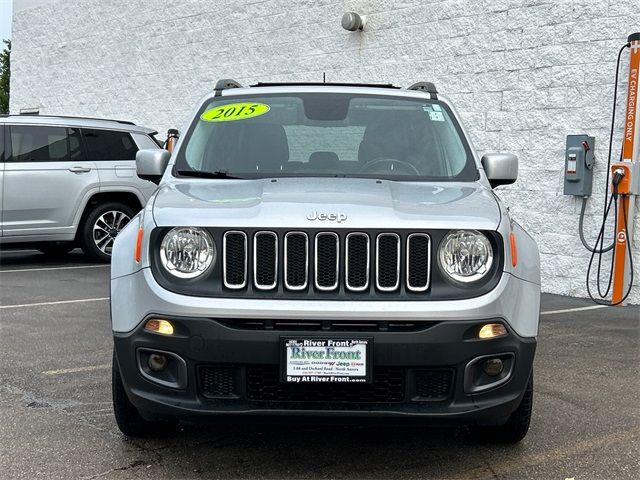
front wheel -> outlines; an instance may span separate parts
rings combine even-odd
[[[86,217],[81,227],[80,235],[81,247],[85,254],[96,260],[109,263],[115,238],[136,213],[131,208],[123,204],[115,202],[107,202],[109,203],[100,204],[93,208]]]
[[[117,425],[121,432],[125,435],[131,437],[152,437],[165,436],[172,433],[176,430],[177,422],[172,422],[148,421],[143,418],[127,396],[119,370],[114,351],[112,366],[112,393],[114,413]]]
[[[510,416],[508,420],[504,425],[494,426],[475,426],[471,427],[471,433],[476,440],[484,442],[497,443],[516,443],[522,440],[526,435],[528,431],[532,414],[533,396],[533,371],[531,373],[524,395],[519,406]]]

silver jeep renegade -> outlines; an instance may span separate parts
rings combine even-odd
[[[156,150],[137,152],[138,175],[161,185],[144,209],[119,235],[114,246],[111,275],[111,309],[114,340],[113,397],[117,424],[126,435],[150,435],[174,427],[179,420],[194,421],[224,417],[332,417],[341,422],[384,419],[466,424],[480,438],[509,442],[520,441],[528,431],[533,399],[533,363],[539,319],[540,288],[538,247],[515,221],[491,189],[517,180],[517,158],[508,154],[488,154],[479,160],[451,104],[427,81],[402,89],[388,85],[316,84],[258,84],[245,89],[232,80],[224,80],[198,105],[172,153]]]

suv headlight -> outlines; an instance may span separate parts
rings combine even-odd
[[[454,281],[464,283],[474,282],[481,279],[489,272],[493,262],[493,248],[488,238],[480,232],[475,230],[455,230],[448,233],[440,244],[438,255],[438,260],[441,270]]]
[[[160,256],[163,267],[172,275],[181,278],[195,278],[204,273],[216,260],[216,248],[213,239],[206,230],[194,227],[176,227],[169,231],[162,240],[160,250]]]

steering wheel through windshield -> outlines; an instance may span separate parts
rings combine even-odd
[[[398,171],[394,168],[398,166],[411,174],[414,174],[420,177],[420,173],[414,165],[408,162],[396,159],[390,158],[379,158],[367,162],[360,168],[359,173],[382,173],[380,170],[376,171],[374,167],[386,164],[390,164],[390,171]]]

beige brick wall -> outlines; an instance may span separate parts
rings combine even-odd
[[[478,151],[512,151],[520,156],[521,175],[516,185],[498,190],[516,219],[538,240],[542,254],[543,287],[544,291],[585,297],[584,277],[589,256],[576,235],[580,200],[561,195],[564,142],[566,134],[587,133],[597,137],[594,194],[587,208],[587,237],[594,239],[601,210],[616,53],[628,34],[640,27],[640,8],[632,2],[605,0],[568,0],[322,1],[248,0],[229,1],[199,0],[171,3],[159,0],[63,0],[14,14],[11,110],[36,106],[46,113],[123,118],[160,129],[181,125],[198,98],[210,91],[218,78],[234,78],[244,84],[259,81],[321,80],[324,71],[329,81],[386,82],[402,85],[430,79],[458,105]],[[347,32],[340,27],[340,16],[349,9],[368,15],[368,25],[363,33]],[[633,303],[640,303],[640,287],[632,294]],[[636,247],[635,257],[640,265],[640,248]],[[636,229],[636,242],[640,247],[640,232]],[[621,70],[626,74],[626,55]],[[616,131],[621,132],[621,114]],[[640,285],[640,268],[635,273]],[[623,75],[623,98],[626,80]]]

